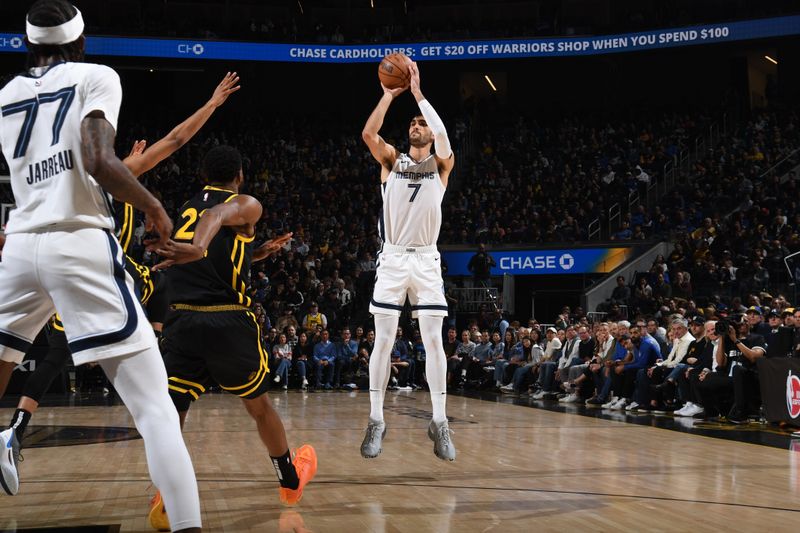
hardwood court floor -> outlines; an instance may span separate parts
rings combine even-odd
[[[653,531],[795,531],[800,520],[800,452],[700,436],[640,425],[450,395],[447,405],[458,451],[457,462],[447,464],[435,458],[425,432],[430,414],[428,393],[389,392],[386,399],[388,432],[381,457],[364,461],[358,453],[369,408],[367,393],[288,393],[271,394],[285,422],[291,445],[313,443],[319,455],[319,473],[293,513],[279,505],[275,475],[249,418],[234,397],[211,394],[195,404],[188,418],[186,436],[199,481],[206,531],[408,532]],[[138,439],[92,444],[24,449],[20,495],[0,498],[0,529],[119,524],[122,531],[149,531],[145,519],[150,494],[142,442]],[[133,427],[124,407],[43,407],[33,420],[38,428],[55,425]],[[11,409],[0,409],[0,417],[10,418]]]

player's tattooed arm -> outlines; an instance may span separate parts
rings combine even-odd
[[[209,101],[183,122],[177,126],[164,137],[146,149],[146,141],[136,141],[130,155],[124,159],[124,163],[136,177],[150,170],[183,146],[204,126],[216,109],[226,102],[229,96],[240,89],[239,78],[236,72],[228,72],[216,88]]]
[[[148,231],[155,230],[160,235],[158,242],[163,243],[169,239],[173,225],[160,202],[144,187],[136,179],[130,171],[114,153],[115,130],[101,111],[94,111],[84,118],[81,125],[83,166],[103,189],[119,200],[129,203],[146,214],[146,224]]]

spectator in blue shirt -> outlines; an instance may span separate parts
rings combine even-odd
[[[657,342],[647,334],[645,329],[638,324],[630,327],[631,346],[629,348],[633,355],[632,359],[626,359],[615,362],[612,378],[614,382],[612,388],[619,393],[619,399],[609,408],[616,409],[622,409],[631,403],[637,375],[640,369],[647,369],[660,358],[660,349]]]
[[[317,373],[317,387],[322,387],[329,391],[333,388],[332,383],[337,355],[337,348],[335,344],[330,341],[330,335],[328,330],[324,329],[321,333],[321,340],[314,347],[314,361],[316,365]]]
[[[356,388],[351,377],[357,368],[358,360],[358,344],[352,338],[351,332],[349,328],[344,328],[341,333],[341,339],[337,346],[337,355],[334,373],[334,387],[338,388],[341,385],[346,384],[347,388]],[[344,379],[341,378],[344,374]]]

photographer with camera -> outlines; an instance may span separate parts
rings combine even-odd
[[[748,414],[757,412],[760,401],[760,391],[756,363],[758,359],[766,354],[766,345],[763,336],[751,333],[750,324],[746,317],[739,315],[727,320],[721,320],[716,323],[715,332],[721,339],[715,350],[716,372],[703,372],[698,387],[707,420],[719,417],[725,406],[729,404],[732,396],[733,404],[728,413],[727,420],[735,424],[746,423]]]

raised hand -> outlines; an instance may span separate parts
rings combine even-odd
[[[259,261],[265,259],[278,251],[289,242],[294,233],[290,232],[288,233],[276,238],[265,242],[257,248],[255,250],[253,256],[253,261]]]
[[[209,103],[215,107],[219,107],[226,101],[229,96],[241,88],[238,84],[240,79],[236,72],[228,72],[226,75],[216,88],[209,102]]]
[[[404,92],[410,87],[407,83],[405,86],[393,89],[390,89],[381,83],[381,86],[385,94],[389,94],[393,99],[395,98]]]
[[[146,140],[138,140],[134,141],[133,145],[129,154],[128,157],[138,156],[142,154],[146,148],[147,142]]]
[[[420,81],[420,76],[418,68],[417,63],[409,59],[408,63],[410,75],[410,84],[409,84],[412,94],[416,95],[421,94]]]

